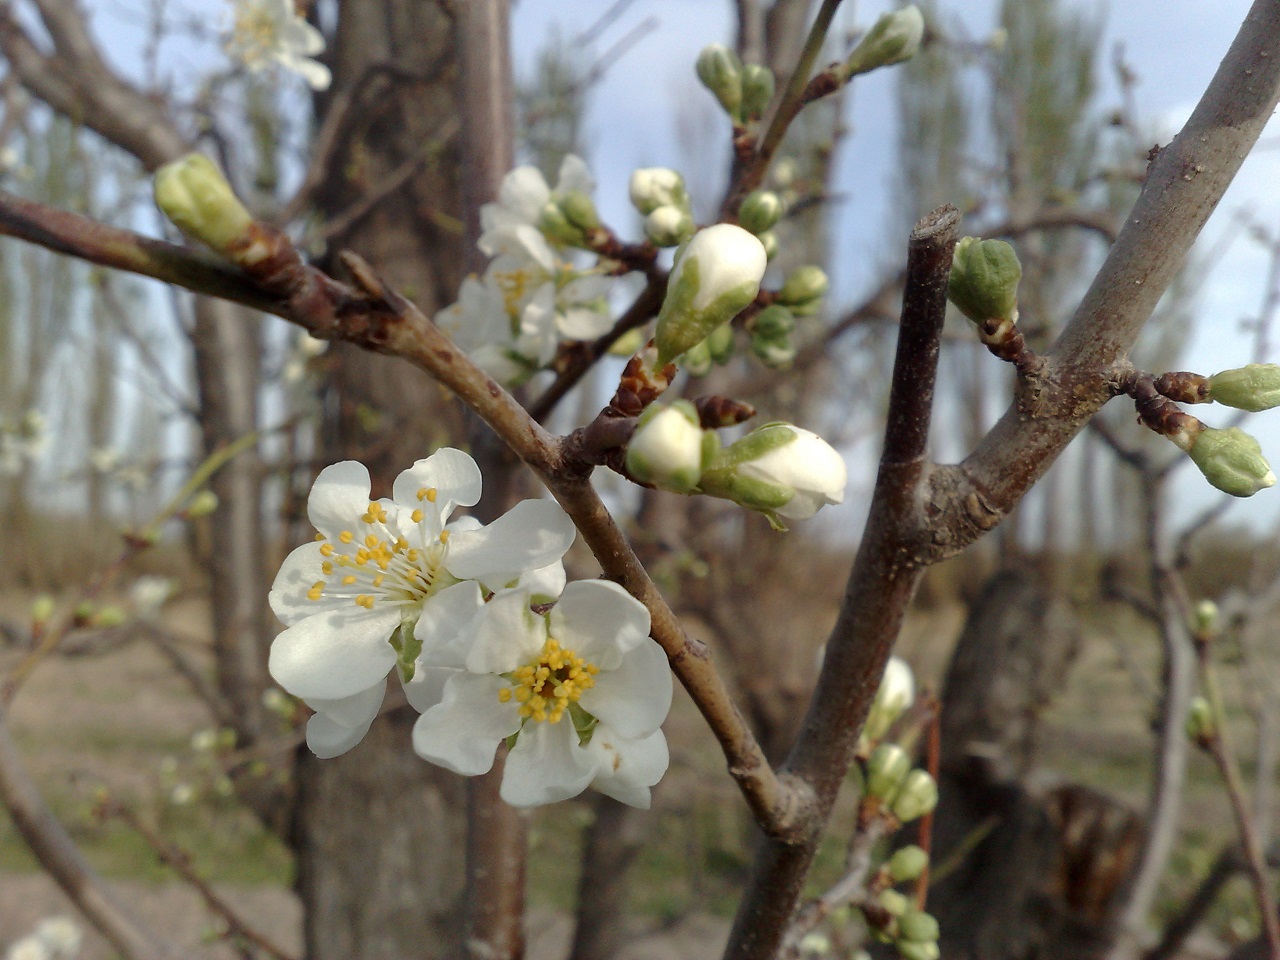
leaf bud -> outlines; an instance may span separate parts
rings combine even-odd
[[[1197,696],[1192,698],[1189,704],[1185,727],[1188,738],[1198,743],[1206,743],[1217,736],[1217,725],[1213,710],[1208,700],[1202,696]]]
[[[913,4],[882,15],[867,33],[845,62],[842,72],[846,80],[855,75],[862,74],[880,67],[892,65],[911,59],[918,50],[924,33],[924,21],[920,10]]]
[[[916,769],[910,771],[902,781],[899,791],[892,803],[891,811],[900,822],[907,823],[929,813],[937,806],[938,792],[935,780],[928,772],[922,769]]]
[[[911,769],[911,758],[904,749],[896,744],[882,742],[872,753],[867,762],[865,790],[868,796],[875,797],[887,803],[893,800]]]
[[[1021,276],[1021,267],[1013,247],[1004,241],[962,237],[956,245],[948,284],[948,299],[974,323],[981,324],[989,320],[998,320],[1013,324],[1018,320],[1017,291]]]
[[[742,228],[728,224],[718,224],[697,232],[678,256],[669,278],[667,293],[659,314],[655,336],[659,364],[665,364],[702,341],[715,329],[735,316],[756,298],[766,266],[765,252],[758,239]]]
[[[33,624],[38,625],[45,623],[52,617],[56,610],[56,601],[54,597],[48,594],[40,594],[33,601],[30,610],[30,616]]]
[[[741,113],[744,122],[751,122],[759,119],[772,101],[775,90],[775,78],[772,70],[765,65],[749,64],[742,67],[741,80]]]
[[[743,95],[743,67],[737,54],[721,44],[713,44],[704,48],[697,58],[696,71],[700,80],[715,96],[723,108],[735,123],[740,121]]]
[[[1209,378],[1209,399],[1227,406],[1252,412],[1260,412],[1280,405],[1280,364],[1249,364],[1243,367],[1221,372]]]
[[[1262,455],[1258,440],[1237,427],[1219,429],[1207,427],[1194,436],[1188,454],[1211,485],[1224,492],[1237,497],[1248,497],[1275,484],[1277,478]]]
[[[919,943],[932,943],[938,940],[940,933],[938,922],[932,915],[926,912],[917,910],[909,910],[898,918],[899,939]]]
[[[683,209],[688,206],[688,200],[682,176],[677,171],[667,168],[640,168],[632,173],[629,183],[629,196],[634,207],[642,214],[647,215],[659,207],[671,205]]]
[[[244,241],[253,224],[253,219],[211,159],[202,154],[193,153],[159,168],[154,177],[153,186],[155,202],[165,216],[187,236],[204,244],[220,254],[229,256],[233,248]]]
[[[816,313],[829,288],[829,281],[825,272],[817,265],[803,265],[792,271],[787,277],[782,287],[777,293],[776,302],[790,307],[795,315],[806,316]]]
[[[900,883],[918,878],[929,864],[929,854],[922,848],[916,845],[909,845],[896,850],[887,863],[889,875],[894,883]]]
[[[679,400],[667,406],[652,405],[640,415],[635,432],[627,446],[626,465],[631,475],[641,482],[678,493],[689,493],[696,488],[701,473],[703,434],[696,409],[689,401]]]
[[[760,235],[774,226],[782,215],[782,203],[777,193],[767,190],[755,190],[745,197],[739,208],[738,217],[741,226],[754,234]]]
[[[644,230],[646,237],[658,247],[670,247],[677,246],[687,240],[693,232],[695,225],[690,215],[679,206],[668,204],[656,208],[647,215],[644,222]]]
[[[92,617],[92,625],[99,628],[108,628],[120,626],[128,620],[127,615],[123,609],[115,605],[107,605],[98,609]]]
[[[548,202],[543,208],[537,224],[538,228],[546,237],[559,244],[572,247],[582,247],[586,245],[586,233],[572,222],[566,214],[564,209],[556,202]]]

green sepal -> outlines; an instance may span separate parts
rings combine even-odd
[[[568,707],[568,712],[578,737],[579,745],[584,747],[589,744],[599,723],[599,719],[585,710],[576,702],[569,702]]]
[[[402,682],[407,683],[412,680],[416,672],[416,661],[422,652],[423,642],[415,636],[417,618],[403,620],[390,637],[390,644],[397,654],[397,669]]]

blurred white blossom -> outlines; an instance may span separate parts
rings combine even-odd
[[[262,71],[273,63],[299,75],[312,89],[323,90],[329,87],[332,77],[328,68],[311,58],[323,51],[326,44],[320,32],[297,13],[293,0],[234,0],[234,22],[227,44],[228,54],[252,72]]]

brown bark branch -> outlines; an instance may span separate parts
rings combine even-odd
[[[9,733],[4,709],[0,707],[0,796],[15,826],[41,865],[88,920],[128,960],[176,960],[180,955],[173,947],[163,943],[131,917],[99,875],[84,860],[74,841],[45,805]]]
[[[946,291],[959,220],[956,209],[947,206],[919,221],[910,239],[901,328],[891,387],[884,445],[869,517],[835,627],[829,637],[823,667],[798,740],[784,767],[784,774],[812,787],[812,804],[790,834],[766,838],[758,852],[749,886],[739,908],[725,956],[729,960],[767,960],[777,956],[838,790],[852,762],[858,738],[925,563],[909,551],[909,543],[926,521],[924,492],[928,469],[926,451],[941,334],[946,311]]]

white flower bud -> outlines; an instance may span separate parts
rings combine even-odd
[[[687,200],[683,178],[677,171],[667,168],[640,168],[632,173],[629,184],[629,193],[632,204],[641,213],[647,215],[659,207],[668,205],[682,207],[686,206]]]
[[[704,472],[702,486],[703,492],[733,500],[741,505],[764,513],[772,519],[802,520],[810,518],[823,506],[842,502],[847,481],[847,468],[841,455],[821,438],[809,431],[783,423],[771,423],[758,428],[734,443]]]
[[[915,687],[913,674],[910,667],[900,657],[892,656],[888,662],[864,729],[864,736],[873,742],[882,738],[896,719],[914,703]]]
[[[889,875],[894,883],[900,883],[918,878],[929,864],[929,854],[922,848],[917,845],[909,845],[896,850],[887,863]]]
[[[672,204],[656,207],[645,219],[644,226],[645,235],[657,246],[662,247],[676,246],[689,238],[694,228],[693,219],[681,208]]]
[[[225,255],[245,238],[253,223],[252,218],[212,160],[202,154],[193,153],[163,166],[154,174],[154,201],[168,219],[186,235]]]
[[[755,236],[738,226],[718,223],[695,234],[678,258],[669,278],[667,294],[659,315],[655,337],[661,363],[665,364],[703,340],[717,327],[731,319],[755,299],[767,264],[764,248]]]
[[[673,492],[688,493],[696,487],[701,472],[703,435],[696,409],[687,401],[678,401],[666,407],[652,406],[644,412],[627,448],[626,462],[628,471],[638,480]]]

